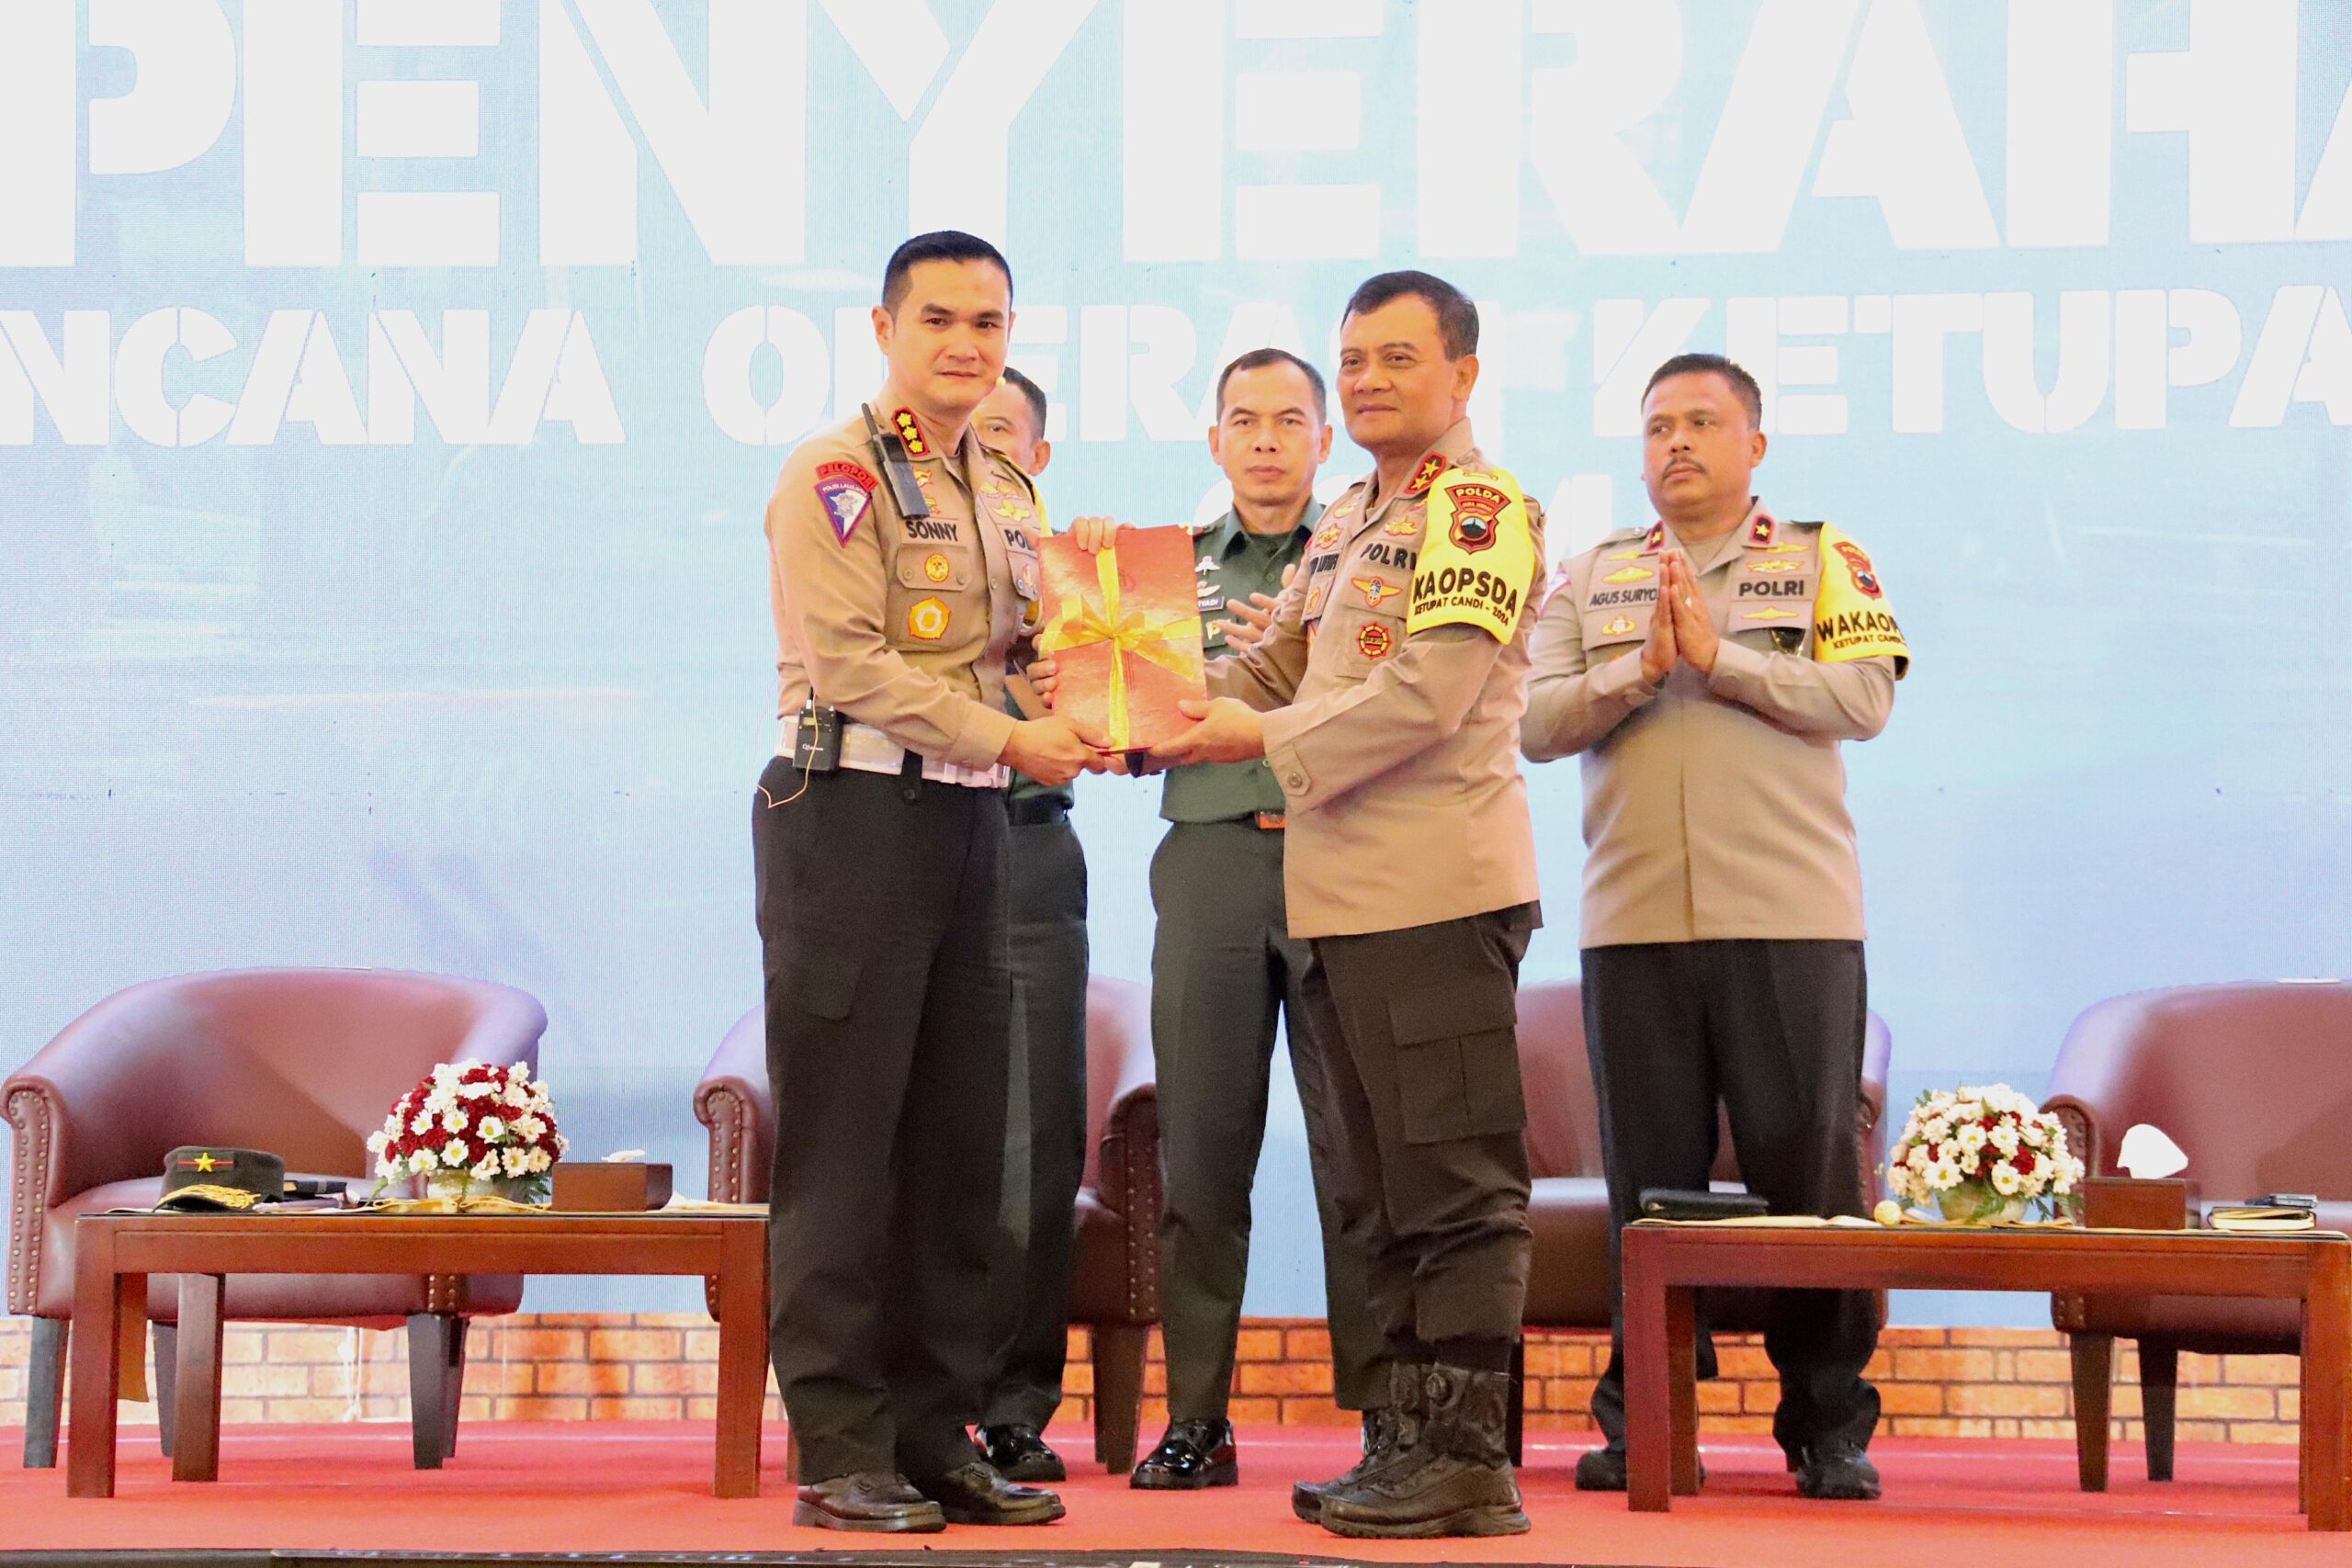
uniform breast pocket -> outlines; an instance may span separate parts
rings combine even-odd
[[[1423,988],[1392,1000],[1389,1011],[1396,1050],[1403,1125],[1407,1143],[1419,1145],[1518,1133],[1525,1126],[1524,1098],[1515,1043],[1515,1003],[1510,985],[1495,976]]]
[[[1805,644],[1811,628],[1808,604],[1735,604],[1725,630],[1739,643],[1763,652],[1800,653]]]
[[[896,578],[900,588],[917,592],[959,592],[970,587],[978,569],[970,547],[959,544],[910,545],[896,552]]]
[[[1581,616],[1581,634],[1589,665],[1596,666],[1638,647],[1647,637],[1654,603],[1645,603],[1638,605],[1588,607]]]

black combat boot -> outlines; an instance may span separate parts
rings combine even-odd
[[[1418,1432],[1408,1431],[1396,1457],[1350,1487],[1327,1490],[1317,1522],[1335,1533],[1352,1537],[1419,1539],[1447,1536],[1488,1536],[1524,1533],[1531,1529],[1508,1456],[1506,1420],[1511,1383],[1509,1374],[1437,1363],[1417,1368],[1420,1382]]]
[[[1319,1522],[1324,1499],[1330,1492],[1355,1484],[1396,1456],[1408,1418],[1418,1431],[1418,1409],[1421,1382],[1419,1367],[1391,1362],[1385,1403],[1363,1412],[1363,1454],[1356,1463],[1330,1482],[1295,1482],[1292,1495],[1294,1511],[1300,1519],[1312,1523]]]

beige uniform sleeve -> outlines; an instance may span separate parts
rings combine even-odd
[[[1582,640],[1582,608],[1596,552],[1588,552],[1572,561],[1566,577],[1545,600],[1532,641],[1528,706],[1521,725],[1521,750],[1531,761],[1542,762],[1581,752],[1606,738],[1624,719],[1655,698],[1663,686],[1645,680],[1637,649],[1590,668]]]
[[[1793,733],[1839,739],[1868,739],[1882,732],[1890,716],[1896,680],[1893,657],[1881,655],[1842,662],[1825,663],[1793,654],[1758,650],[1724,637],[1707,686],[1716,695],[1743,705]]]
[[[1459,729],[1506,646],[1478,626],[1456,624],[1433,627],[1405,637],[1396,652],[1360,682],[1268,713],[1264,724],[1267,760],[1292,811],[1311,811],[1375,777]]]
[[[785,586],[780,601],[790,624],[782,629],[800,650],[815,697],[914,751],[967,768],[986,768],[1000,761],[1015,720],[916,668],[890,646],[884,628],[887,600],[883,494],[877,491],[846,544],[839,539],[815,488],[815,465],[821,456],[804,447],[786,464],[766,513],[772,564]]]
[[[1261,712],[1282,708],[1292,702],[1305,677],[1309,648],[1303,626],[1305,578],[1298,572],[1278,596],[1267,631],[1253,647],[1213,660],[1204,671],[1205,687],[1210,697],[1231,696]]]

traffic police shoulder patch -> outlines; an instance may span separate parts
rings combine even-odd
[[[814,490],[840,545],[847,546],[868,509],[878,482],[876,477],[858,463],[843,460],[830,460],[820,464],[816,471]]]
[[[1819,661],[1849,661],[1879,656],[1892,657],[1897,679],[1908,672],[1909,654],[1905,640],[1887,604],[1871,559],[1861,547],[1835,526],[1823,525],[1820,531],[1822,577],[1815,608],[1815,659]]]
[[[1439,479],[1430,491],[1424,543],[1412,581],[1407,630],[1408,635],[1443,625],[1471,625],[1507,644],[1513,637],[1539,564],[1526,503],[1513,478],[1498,468],[1474,472],[1453,468]]]

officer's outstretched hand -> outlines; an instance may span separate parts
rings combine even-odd
[[[1031,660],[1023,671],[1032,689],[1049,709],[1053,706],[1057,687],[1057,664],[1049,657],[1040,657]]]
[[[1115,533],[1125,525],[1112,517],[1089,515],[1074,517],[1066,532],[1084,553],[1091,554],[1099,553],[1112,545]]]
[[[1713,674],[1721,640],[1697,581],[1697,576],[1687,557],[1679,551],[1668,555],[1664,593],[1669,601],[1676,644],[1680,657],[1702,674]]]
[[[1257,711],[1235,698],[1222,697],[1209,700],[1185,699],[1178,704],[1180,713],[1199,722],[1152,749],[1149,754],[1155,767],[1171,767],[1198,762],[1250,761],[1264,756],[1265,747],[1262,719]]]
[[[1262,640],[1271,626],[1278,597],[1257,592],[1246,602],[1227,598],[1226,607],[1232,617],[1211,625],[1221,627],[1228,649],[1245,652]],[[1296,573],[1298,564],[1295,562],[1283,569],[1282,589],[1288,590]]]
[[[1670,558],[1660,581],[1659,598],[1654,607],[1648,633],[1640,651],[1642,675],[1647,683],[1654,686],[1664,681],[1679,660],[1675,620],[1669,605],[1675,584]],[[1031,666],[1031,680],[1035,684],[1035,665]]]
[[[1067,784],[1080,773],[1103,772],[1108,764],[1100,748],[1089,741],[1072,721],[1057,714],[1043,719],[1017,721],[999,760],[1048,786]]]

